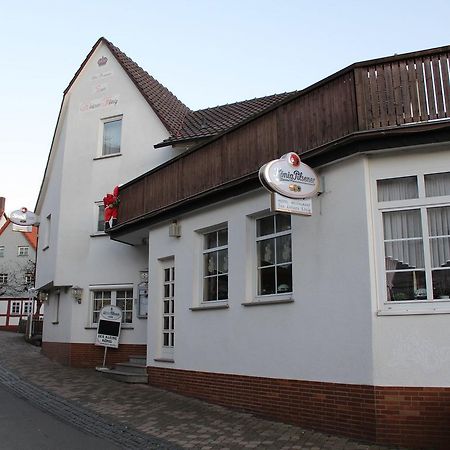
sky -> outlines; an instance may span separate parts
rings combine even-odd
[[[450,14],[450,0],[373,1],[249,0],[127,0],[31,1],[0,0],[0,40],[2,47],[0,58],[0,196],[6,197],[6,214],[23,206],[34,210],[49,153],[64,90],[98,38],[104,36],[146,70],[193,110],[284,92],[302,89],[355,62],[450,44],[448,21]]]

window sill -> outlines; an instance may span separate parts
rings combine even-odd
[[[96,160],[100,160],[122,156],[122,153],[114,153],[114,154],[98,156],[98,157],[93,158],[94,162]]]
[[[98,232],[96,233],[90,234],[90,237],[100,237],[107,236],[109,235],[104,232]]]
[[[220,303],[215,303],[207,304],[209,303],[204,303],[199,306],[188,308],[192,311],[214,310],[223,309],[229,309],[229,307],[228,302],[222,302]]]
[[[290,296],[279,296],[281,297],[269,296],[271,297],[265,298],[259,297],[254,300],[249,302],[244,302],[240,304],[243,306],[248,307],[252,306],[273,305],[282,304],[293,303],[294,299]]]
[[[439,308],[435,309],[424,309],[418,310],[420,309],[412,310],[377,310],[377,316],[394,316],[417,315],[425,315],[446,314],[450,314],[450,308]]]
[[[173,363],[175,362],[174,359],[166,358],[154,358],[155,363],[156,362]]]
[[[385,304],[383,309],[380,309],[376,312],[377,316],[389,316],[412,315],[423,315],[446,314],[450,314],[450,303],[448,299],[437,299],[432,301],[423,300],[413,301],[404,301],[389,305]]]

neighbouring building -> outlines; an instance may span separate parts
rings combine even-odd
[[[21,227],[14,224],[9,220],[5,212],[5,198],[0,196],[0,330],[18,331],[20,319],[25,319],[30,315],[42,316],[41,306],[34,297],[29,295],[28,289],[34,287],[34,279],[37,239],[37,227]]]
[[[131,319],[121,338],[122,351],[146,351],[149,383],[220,404],[308,427],[376,442],[418,447],[448,448],[450,440],[450,109],[449,47],[445,47],[357,63],[301,91],[192,112],[109,42],[100,38],[66,91],[37,208],[44,224],[44,242],[39,244],[38,287],[49,292],[44,329],[43,352],[77,366],[91,363],[102,354],[94,351],[95,315],[102,304],[117,303]],[[294,150],[321,178],[320,196],[314,197],[312,217],[272,213],[269,193],[259,184],[258,171],[263,164]],[[116,184],[121,184],[118,223],[105,235],[99,229],[95,205]],[[109,121],[121,120],[120,151],[103,154]],[[148,303],[145,319],[139,316],[141,273],[148,273]],[[80,304],[71,298],[71,286],[82,286],[84,295]],[[169,127],[167,117],[178,117]]]

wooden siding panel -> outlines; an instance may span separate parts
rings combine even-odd
[[[367,81],[367,70],[364,68],[355,68],[354,72],[355,76],[355,100],[356,104],[357,120],[358,130],[364,130],[369,129],[368,121],[369,123],[367,107],[370,99],[369,96]]]
[[[438,56],[433,56],[431,60],[432,69],[433,71],[434,87],[437,112],[436,110],[437,118],[445,118],[444,103],[444,94],[442,88],[441,80],[442,80],[440,68],[440,62]]]
[[[446,54],[441,56],[440,60],[441,62],[442,81],[443,87],[444,97],[445,113],[445,117],[450,117],[450,87],[449,64],[449,56],[450,55]]]
[[[448,47],[445,51],[419,52],[404,58],[393,57],[371,64],[352,67],[302,92],[298,96],[249,122],[182,156],[123,186],[120,191],[119,224],[138,219],[147,214],[165,209],[191,198],[233,182],[255,174],[261,165],[292,150],[300,154],[326,145],[357,131],[368,131],[384,127],[401,126],[406,123],[419,122],[449,117],[450,103],[450,84],[448,58]]]
[[[417,58],[415,62],[416,66],[415,70],[417,78],[417,82],[416,84],[418,96],[420,112],[420,121],[428,121],[429,118],[428,111],[426,95],[426,91],[427,91],[424,77],[423,72],[423,62],[421,58]]]

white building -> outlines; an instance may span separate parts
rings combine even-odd
[[[38,261],[38,287],[50,293],[46,310],[43,350],[49,356],[73,365],[95,365],[102,355],[94,346],[96,312],[108,301],[119,305],[126,311],[120,348],[112,357],[119,360],[130,353],[146,353],[149,383],[225,405],[308,427],[389,444],[444,447],[450,442],[450,326],[450,119],[449,47],[357,63],[302,91],[192,112],[105,39],[99,40],[66,91],[37,208],[43,221]],[[312,200],[312,217],[272,213],[269,193],[260,184],[257,173],[263,164],[293,150],[322,177],[321,195]],[[118,223],[106,235],[98,230],[98,205],[105,193],[121,183]],[[149,271],[148,320],[138,316],[140,272]],[[104,146],[105,135],[114,139],[121,122],[120,148]],[[74,285],[84,288],[81,303],[75,301],[70,291]]]
[[[99,309],[109,303],[116,304],[124,310],[120,349],[109,351],[108,362],[125,361],[129,355],[146,354],[147,316],[146,299],[139,300],[138,286],[148,270],[148,243],[144,238],[135,247],[111,241],[104,232],[102,198],[115,187],[157,166],[179,154],[182,150],[217,131],[203,127],[203,122],[169,91],[107,40],[100,37],[65,91],[35,212],[41,217],[36,286],[39,290],[48,294],[44,324],[43,352],[50,357],[70,365],[91,367],[102,362],[104,349],[94,346]],[[240,104],[239,119],[262,109],[285,96],[281,95]],[[166,140],[177,139],[173,146],[155,150],[154,145]],[[74,299],[72,287],[79,287],[83,290],[81,300]]]
[[[37,227],[19,227],[11,222],[5,212],[5,198],[0,196],[0,330],[17,331],[21,319],[25,319],[31,314],[36,314],[38,306],[36,301],[29,296],[28,289],[34,286],[34,276],[37,240]]]

